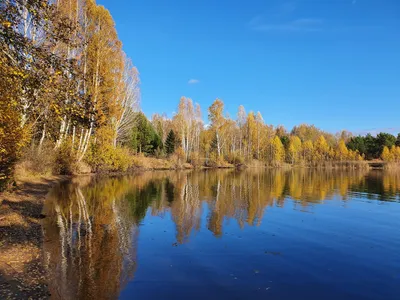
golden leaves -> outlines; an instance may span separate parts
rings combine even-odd
[[[3,26],[7,28],[8,28],[12,25],[11,22],[6,21],[2,23]]]

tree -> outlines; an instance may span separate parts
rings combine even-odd
[[[382,154],[383,148],[386,146],[389,150],[396,142],[396,138],[394,135],[387,133],[382,133],[382,132],[378,134],[376,138],[377,146],[377,155],[378,157],[381,152]]]
[[[355,151],[359,150],[358,151],[363,154],[367,154],[367,147],[366,142],[364,137],[360,136],[355,136],[357,137],[351,137],[347,144],[347,148],[350,150]]]
[[[314,146],[311,140],[308,140],[303,143],[303,158],[306,162],[310,162],[309,163],[313,161]]]
[[[390,150],[390,153],[393,159],[396,163],[400,162],[400,147],[398,146],[392,146]]]
[[[379,158],[380,154],[381,154],[381,150],[379,146],[375,137],[368,133],[365,137],[364,139],[365,141],[366,151],[366,155],[368,159]]]
[[[391,162],[393,160],[393,156],[388,147],[387,146],[383,146],[383,148],[381,156],[382,160],[389,162]]]
[[[302,149],[302,143],[299,137],[295,136],[290,136],[290,139],[288,149],[288,155],[290,163],[294,164],[299,160],[301,151]]]
[[[271,160],[273,165],[279,165],[283,162],[285,155],[285,151],[282,143],[279,137],[277,136],[275,136],[272,141],[271,143],[272,149],[272,155]]]
[[[178,112],[174,118],[175,128],[179,135],[181,143],[181,147],[184,152],[186,161],[189,159],[190,153],[194,149],[198,150],[199,146],[200,138],[200,134],[202,127],[201,115],[200,111],[200,107],[197,103],[195,109],[191,98],[181,97],[180,102],[178,108]]]
[[[281,138],[281,137],[286,136],[288,135],[286,130],[284,126],[282,125],[278,125],[276,128],[275,133],[277,136]]]
[[[68,33],[68,24],[57,18],[52,5],[48,5],[48,1],[42,0],[32,0],[26,1],[0,1],[0,180],[8,181],[12,177],[13,167],[23,148],[35,133],[39,125],[46,124],[46,115],[48,111],[54,112],[59,106],[61,93],[71,90],[65,85],[67,81],[66,74],[73,71],[73,63],[53,54],[51,50],[59,40],[61,35],[67,41],[70,37]],[[57,120],[58,112],[52,122]]]
[[[165,143],[165,150],[167,154],[171,154],[174,153],[175,149],[176,140],[174,131],[173,130],[169,130],[171,131],[169,132]]]
[[[288,149],[290,141],[290,140],[289,136],[285,135],[281,135],[283,136],[280,136],[281,141],[285,149]]]
[[[163,143],[165,143],[167,136],[170,131],[172,127],[172,122],[167,117],[165,113],[160,115],[161,114],[155,113],[157,114],[153,114],[152,119],[151,121],[157,133],[161,138]]]
[[[329,159],[330,148],[325,139],[323,135],[320,135],[314,144],[314,153],[313,158],[317,161],[325,161]]]
[[[346,160],[348,158],[349,154],[349,152],[347,148],[344,140],[342,139],[341,139],[338,144],[336,152],[337,159],[341,160],[339,161]]]
[[[257,124],[254,113],[252,111],[248,113],[246,126],[247,128],[246,136],[247,146],[247,157],[248,159],[252,159],[254,157],[254,153],[256,153],[257,145]]]
[[[242,155],[243,147],[244,128],[245,125],[247,121],[247,116],[243,105],[240,105],[238,109],[237,117],[237,121],[236,122],[239,129],[239,154]]]
[[[396,143],[395,143],[397,147],[400,147],[400,132],[397,136]]]
[[[161,139],[155,131],[152,125],[143,113],[139,112],[136,118],[136,126],[132,129],[131,138],[131,147],[139,153],[154,154],[156,149],[162,147]]]
[[[256,127],[257,135],[257,159],[260,159],[260,154],[261,134],[261,130],[264,125],[264,121],[262,116],[260,112],[257,112],[256,117],[256,123],[257,129]]]
[[[129,138],[129,134],[135,122],[135,115],[139,109],[139,74],[137,68],[133,66],[132,61],[125,56],[124,63],[123,75],[120,79],[120,91],[116,98],[117,102],[117,106],[116,113],[112,120],[114,126],[115,134],[113,141],[114,147],[116,147],[117,143],[123,143]]]
[[[210,127],[214,134],[215,141],[218,157],[221,157],[226,140],[226,120],[223,114],[224,104],[220,99],[216,99],[213,103],[208,110],[209,112],[208,116],[210,123]]]

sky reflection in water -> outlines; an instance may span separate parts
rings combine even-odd
[[[51,276],[50,291],[54,299],[153,299],[157,298],[198,299],[306,299],[396,299],[400,292],[400,174],[379,172],[297,170],[283,171],[261,170],[222,170],[187,172],[147,172],[140,175],[102,179],[80,177],[69,183],[64,183],[52,190],[45,207],[45,258]]]

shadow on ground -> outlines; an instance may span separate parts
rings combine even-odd
[[[16,190],[11,193],[0,193],[0,299],[47,299],[49,296],[47,285],[46,272],[45,272],[42,246],[43,242],[43,235],[41,221],[45,216],[41,215],[44,200],[49,189],[53,185],[60,179],[48,180],[41,179],[36,182],[22,182]]]

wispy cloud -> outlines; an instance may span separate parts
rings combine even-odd
[[[272,16],[279,17],[284,17],[284,16],[292,14],[296,9],[297,7],[295,3],[293,2],[287,2],[280,4],[280,5],[273,8],[272,8],[271,12]]]
[[[357,2],[357,0],[353,0],[352,3],[354,6]]]
[[[357,130],[353,132],[356,135],[363,135],[370,134],[374,136],[382,132],[390,133],[396,135],[400,132],[400,127],[391,127],[387,128],[373,128],[369,129]]]
[[[297,8],[295,2],[287,2],[270,8],[267,13],[255,16],[248,24],[251,29],[256,31],[273,32],[271,31],[282,32],[308,32],[321,31],[323,26],[323,20],[318,18],[300,17],[294,17],[293,15]]]
[[[323,20],[314,18],[299,18],[301,19],[296,19],[288,21],[282,22],[264,22],[260,19],[255,20],[253,19],[250,23],[251,29],[258,31],[267,31],[290,32],[312,32],[321,31],[323,28]]]
[[[192,85],[193,84],[197,84],[201,81],[197,79],[190,79],[188,82],[188,84]]]

